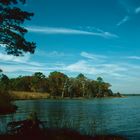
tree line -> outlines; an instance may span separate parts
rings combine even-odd
[[[43,73],[39,72],[35,72],[33,75],[29,76],[20,76],[16,78],[8,78],[7,76],[3,74],[1,75],[0,84],[4,90],[7,90],[8,89],[12,91],[20,91],[35,92],[39,92],[43,93],[45,92],[49,93],[50,97],[62,97],[60,98],[68,97],[72,98],[77,97],[83,97],[88,98],[99,97],[112,96],[114,95],[111,89],[110,90],[111,85],[103,80],[103,78],[99,77],[95,80],[88,79],[85,75],[81,74],[74,78],[73,77],[69,77],[65,74],[60,72],[54,71],[55,72],[51,72],[47,78]]]

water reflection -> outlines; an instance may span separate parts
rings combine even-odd
[[[6,132],[7,130],[7,123],[11,121],[15,121],[14,114],[9,114],[11,115],[1,115],[0,118],[0,134],[2,134]]]
[[[45,105],[46,107],[44,115],[45,119],[43,120],[47,120],[47,126],[45,127],[55,128],[62,127],[62,124],[65,117],[65,119],[67,118],[66,114],[66,110],[64,109],[66,109],[62,102],[54,101],[50,102],[48,105],[48,103]]]
[[[103,100],[95,100],[95,103],[93,104],[92,105],[93,101],[79,100],[60,100],[62,101],[56,100],[48,100],[50,101],[44,100],[35,101],[37,100],[33,100],[29,101],[17,101],[16,103],[19,107],[16,113],[12,115],[9,115],[1,117],[1,119],[3,122],[3,124],[6,124],[11,121],[15,120],[17,121],[26,119],[31,112],[36,112],[39,118],[45,122],[46,127],[51,128],[69,128],[80,131],[81,132],[85,134],[89,134],[92,135],[97,134],[101,134],[105,133],[105,131],[106,127],[104,125],[106,120],[107,120],[104,108],[105,108],[105,104],[101,105],[103,102]],[[2,125],[5,126],[0,128],[5,131],[6,129],[6,125]]]

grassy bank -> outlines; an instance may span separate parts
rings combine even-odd
[[[13,91],[11,94],[12,99],[15,100],[23,100],[36,99],[45,99],[49,98],[49,94],[47,93],[32,92],[25,92]]]
[[[27,100],[42,99],[61,99],[63,98],[61,96],[57,96],[51,97],[49,93],[45,93],[35,92],[31,92],[17,91],[12,91],[11,94],[12,99],[15,100]],[[116,98],[120,97],[118,98],[123,97],[125,96],[121,96],[113,95],[115,96],[111,96],[97,97],[88,98],[84,97],[72,97],[74,98],[68,97],[64,97],[63,99],[85,99],[100,98]]]

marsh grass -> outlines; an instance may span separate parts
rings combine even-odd
[[[31,131],[32,132],[28,134],[30,135],[11,135],[7,133],[3,134],[0,135],[0,139],[3,138],[7,139],[8,138],[10,139],[8,140],[15,139],[29,139],[27,138],[36,139],[43,139],[60,140],[96,140],[126,140],[125,138],[118,136],[112,135],[108,135],[100,133],[97,134],[98,128],[99,126],[97,121],[95,120],[91,120],[86,122],[86,126],[84,125],[86,127],[81,126],[81,124],[75,120],[69,119],[65,120],[62,116],[62,119],[59,120],[49,119],[48,120],[46,123],[44,123],[43,131],[41,131],[37,133],[35,133]],[[87,130],[87,126],[90,131],[88,133]]]
[[[36,99],[45,99],[49,98],[49,94],[47,93],[32,92],[28,92],[16,91],[12,91],[11,95],[13,100],[23,100]]]
[[[74,120],[70,119],[65,119],[61,118],[63,119],[57,120],[50,119],[44,124],[45,126],[45,128],[50,129],[67,129],[77,131],[85,135],[96,136],[94,135],[100,134],[98,133],[100,130],[100,126],[98,124],[100,123],[95,120],[91,120],[86,122],[87,123],[83,125],[81,122],[77,122],[79,121],[72,119]],[[87,131],[87,127],[88,129],[90,131]],[[99,133],[101,134],[103,134],[103,133]]]

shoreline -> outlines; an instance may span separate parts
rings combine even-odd
[[[22,100],[41,100],[45,99],[50,100],[71,100],[69,99],[74,100],[86,100],[90,99],[88,100],[92,99],[90,100],[94,99],[98,99],[111,98],[124,98],[127,96],[122,95],[118,96],[116,95],[112,96],[96,97],[89,97],[91,98],[87,97],[71,97],[73,98],[69,97],[63,97],[63,98],[58,96],[52,97],[48,94],[50,93],[46,93],[32,92],[22,92],[14,91],[12,92],[11,93],[11,94],[13,101]]]
[[[49,93],[45,93],[29,92],[16,92],[18,91],[14,92],[16,91],[10,93],[13,101],[11,102],[14,103],[16,101],[32,100],[90,100],[99,99],[114,98],[124,98],[128,96],[122,96],[124,95],[118,96],[114,95],[114,96],[96,97],[87,98],[85,97],[72,97],[74,98],[68,97],[63,97],[65,98],[57,97],[51,97],[50,98]],[[11,114],[15,113],[18,107],[16,105],[12,104],[10,105],[13,105],[8,108],[3,109],[0,113],[0,115],[4,115]]]

